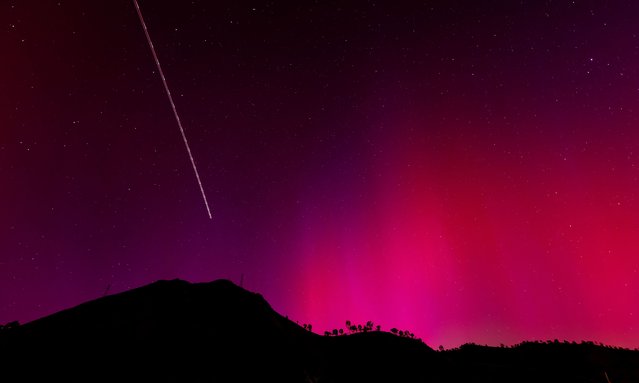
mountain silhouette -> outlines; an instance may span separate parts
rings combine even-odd
[[[514,348],[501,348],[467,345],[454,350],[436,352],[421,341],[380,331],[364,332],[343,336],[321,336],[310,332],[274,311],[261,295],[247,291],[226,280],[194,284],[180,280],[158,282],[122,293],[104,297],[23,325],[0,331],[0,377],[7,382],[36,382],[47,381],[82,382],[361,382],[606,382],[606,376],[614,383],[639,381],[639,352],[601,347],[593,344],[526,343]]]

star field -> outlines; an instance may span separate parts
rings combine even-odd
[[[90,2],[66,1],[7,1],[0,5],[0,89],[0,322],[32,320],[90,299],[171,277],[203,282],[225,277],[263,294],[278,312],[320,331],[370,319],[386,327],[408,328],[431,345],[455,346],[467,342],[506,344],[535,339],[593,340],[633,348],[639,346],[639,164],[639,4],[631,1],[491,1],[363,2],[139,1],[188,138],[214,215],[209,221],[175,121],[131,1]]]

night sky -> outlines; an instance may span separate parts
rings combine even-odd
[[[0,6],[0,322],[29,321],[95,298],[164,279],[181,278],[196,282],[227,278],[263,294],[276,311],[320,331],[342,326],[345,320],[409,329],[432,346],[466,343],[511,344],[527,339],[593,340],[632,348],[639,343],[639,1],[483,1],[363,2],[161,1],[139,0],[185,128],[214,217],[209,220],[180,134],[131,1],[3,1]]]

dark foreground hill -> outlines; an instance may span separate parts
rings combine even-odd
[[[275,312],[260,295],[249,292],[223,280],[202,284],[175,281],[162,281],[123,293],[105,297],[0,333],[0,380],[8,382],[31,382],[52,381],[77,382],[325,382],[606,382],[605,372],[613,383],[639,382],[639,352],[604,348],[589,344],[527,344],[514,348],[498,348],[465,346],[457,350],[436,352],[420,341],[396,336],[385,332],[373,332],[335,337],[324,337],[309,332]]]

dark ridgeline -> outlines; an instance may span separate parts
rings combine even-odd
[[[514,348],[498,348],[467,345],[455,350],[436,352],[420,341],[380,331],[359,332],[344,336],[318,336],[274,312],[261,295],[249,292],[225,280],[202,284],[174,280],[159,282],[123,293],[98,299],[21,326],[11,326],[0,331],[0,380],[4,382],[33,382],[50,381],[73,382],[422,382],[606,382],[605,372],[613,383],[639,382],[639,352],[607,348],[591,344],[527,343]]]

